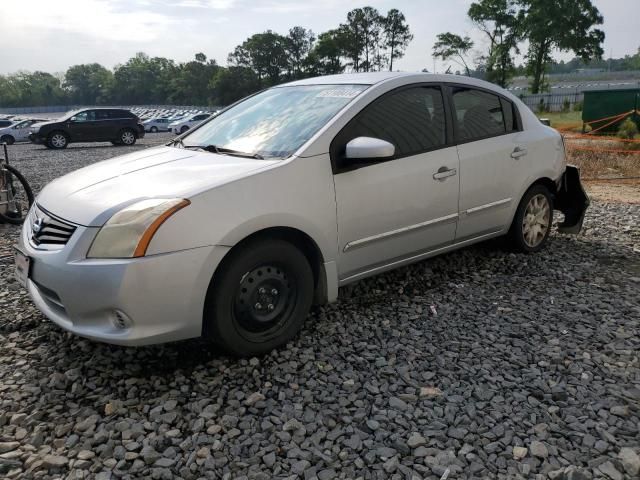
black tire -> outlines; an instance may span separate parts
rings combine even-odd
[[[158,132],[158,128],[154,126],[153,125],[150,129],[151,134],[152,133],[156,133]]]
[[[117,145],[132,146],[136,143],[137,137],[136,133],[131,129],[124,129],[119,132],[117,141]]]
[[[10,145],[14,144],[15,140],[15,138],[11,135],[7,135],[9,134],[1,136],[0,139],[0,143],[7,143],[5,144]]]
[[[53,149],[64,149],[68,146],[69,142],[69,137],[63,132],[57,131],[53,131],[55,132],[51,132],[47,138],[47,146]]]
[[[547,243],[553,222],[553,198],[551,193],[548,188],[540,184],[531,187],[524,195],[518,207],[508,234],[510,246],[515,250],[526,253],[533,253],[539,251],[544,248]],[[539,213],[535,213],[534,202],[534,198],[538,200],[541,206]]]
[[[205,303],[203,322],[203,333],[226,351],[237,356],[250,356],[264,354],[289,341],[300,329],[309,312],[313,300],[314,282],[311,267],[305,255],[289,242],[273,239],[252,242],[233,252],[226,258],[210,284]]]
[[[189,127],[185,125],[186,126],[182,126],[180,130],[180,134],[182,134],[189,130]]]
[[[20,172],[10,165],[3,165],[7,172],[0,172],[1,175],[11,176],[8,183],[11,184],[13,197],[18,197],[18,202],[12,206],[15,208],[5,214],[0,213],[0,223],[3,222],[18,225],[23,223],[27,215],[29,209],[33,203],[34,199],[33,193],[28,183],[24,177]]]

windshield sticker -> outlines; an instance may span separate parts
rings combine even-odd
[[[362,91],[357,89],[347,88],[337,88],[335,89],[325,90],[317,94],[316,97],[333,98],[353,98],[357,96]]]

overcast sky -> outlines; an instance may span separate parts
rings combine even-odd
[[[0,74],[19,70],[63,72],[73,64],[97,62],[110,68],[125,61],[139,51],[180,61],[190,60],[196,52],[201,52],[225,66],[228,53],[250,35],[268,29],[284,34],[295,24],[307,27],[318,33],[334,27],[345,20],[347,12],[353,8],[370,5],[385,13],[391,8],[397,8],[404,13],[415,37],[404,58],[393,65],[399,69],[409,71],[434,68],[431,51],[436,34],[446,31],[467,34],[477,41],[477,49],[484,48],[484,39],[472,26],[465,15],[471,0],[245,0],[11,0],[2,3],[0,19]],[[604,16],[605,45],[606,56],[618,57],[634,53],[640,45],[638,8],[638,0],[593,0]],[[436,67],[440,72],[447,66],[439,62]],[[567,59],[571,55],[557,56]]]

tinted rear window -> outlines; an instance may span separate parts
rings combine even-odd
[[[466,141],[480,139],[502,134],[506,132],[505,124],[500,97],[487,92],[469,88],[456,88],[453,92],[453,98],[455,110],[455,120],[457,121],[458,133],[461,141]],[[511,117],[511,122],[513,125],[513,117]]]

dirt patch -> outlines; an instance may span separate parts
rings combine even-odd
[[[591,199],[611,203],[625,203],[640,204],[640,179],[631,179],[629,180],[604,181],[606,180],[584,181],[585,187]]]

